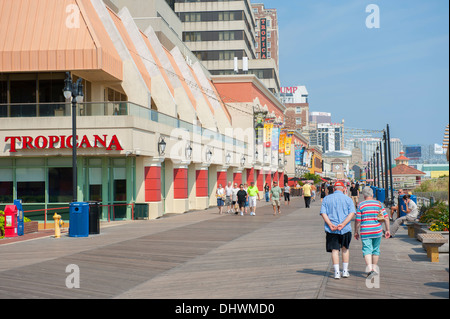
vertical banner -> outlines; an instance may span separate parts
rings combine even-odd
[[[301,151],[303,150],[299,149],[301,148],[295,147],[295,164],[296,166],[301,165]]]
[[[284,154],[285,152],[285,148],[287,135],[285,131],[283,131],[282,133],[281,131],[279,142],[279,152],[280,154]]]
[[[264,125],[263,123],[264,119],[262,115],[259,115],[255,120],[255,133],[256,145],[261,145],[263,144],[264,134]]]
[[[301,153],[300,165],[303,166],[305,165],[304,160],[304,159],[306,155],[305,152],[306,154],[306,149],[307,148],[303,147],[302,146]]]
[[[266,148],[267,148],[271,147],[272,137],[273,123],[266,123],[264,126],[264,132],[265,130],[264,137],[264,143]]]
[[[289,132],[288,131],[287,135],[285,147],[285,155],[289,156],[290,154],[291,156],[291,147],[293,135],[293,133]]]
[[[274,151],[278,151],[279,147],[280,131],[280,127],[276,126],[278,127],[274,127],[272,133],[272,150]]]
[[[267,27],[266,29],[267,22],[265,18],[261,18],[263,19],[260,19],[260,30],[261,48],[261,59],[267,59]]]

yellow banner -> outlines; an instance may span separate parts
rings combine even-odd
[[[286,132],[282,132],[280,135],[279,146],[279,153],[281,154],[285,153],[286,142],[287,134]]]
[[[264,126],[264,143],[265,147],[271,147],[272,136],[273,124],[274,123],[266,123]]]
[[[287,133],[286,143],[285,148],[285,155],[290,155],[291,153],[291,145],[292,141],[293,133]]]

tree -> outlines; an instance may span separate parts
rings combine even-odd
[[[306,173],[303,177],[307,179],[308,180],[313,180],[314,182],[314,184],[319,184],[322,180],[320,176],[314,174],[308,173]]]

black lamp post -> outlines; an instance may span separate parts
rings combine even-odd
[[[77,107],[77,103],[83,103],[84,99],[82,79],[80,77],[74,85],[70,73],[71,72],[66,72],[66,75],[64,91],[64,97],[68,100],[72,97],[72,158],[73,180],[73,202],[78,202],[77,191],[77,138],[76,131],[77,127],[76,124]]]

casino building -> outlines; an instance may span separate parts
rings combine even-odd
[[[82,78],[84,101],[77,104],[77,196],[79,201],[101,201],[103,220],[133,219],[134,204],[147,205],[150,220],[168,213],[182,213],[192,210],[200,210],[216,205],[215,193],[218,183],[256,181],[261,189],[264,182],[282,178],[284,163],[277,151],[266,158],[256,158],[254,121],[255,110],[266,109],[265,116],[275,115],[283,122],[284,107],[255,75],[234,75],[214,77],[191,54],[176,44],[169,45],[164,33],[149,26],[143,30],[139,28],[128,9],[109,6],[100,0],[1,0],[0,5],[0,209],[17,199],[22,199],[25,211],[67,207],[73,198],[72,173],[72,102],[65,99],[63,92],[67,73],[74,83]],[[33,219],[43,220],[43,211],[24,215]],[[167,9],[165,14],[176,14]]]

